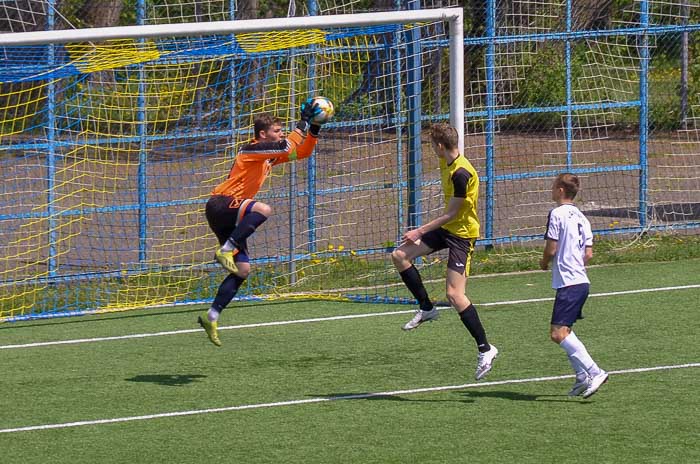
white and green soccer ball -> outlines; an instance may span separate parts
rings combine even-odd
[[[318,104],[320,112],[315,115],[311,118],[310,122],[314,124],[324,124],[331,119],[335,112],[333,103],[327,98],[321,96],[317,96],[312,99],[312,104]]]

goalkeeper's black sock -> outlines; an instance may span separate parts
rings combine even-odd
[[[403,281],[409,290],[416,299],[421,310],[428,311],[433,310],[433,305],[423,284],[420,275],[415,266],[411,265],[411,267],[399,273]]]
[[[485,330],[479,318],[478,313],[473,304],[470,304],[465,310],[459,313],[460,319],[477,343],[478,351],[481,352],[485,352],[489,350],[490,346],[487,340]]]
[[[264,215],[255,211],[248,212],[235,228],[228,241],[232,243],[234,247],[238,248],[238,244],[242,243],[246,239],[262,224],[267,220],[267,216]]]
[[[210,308],[221,313],[223,310],[230,302],[237,293],[238,289],[245,280],[245,279],[233,274],[229,274],[220,285],[213,303]]]

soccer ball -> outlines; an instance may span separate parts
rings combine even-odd
[[[315,97],[311,100],[311,105],[318,104],[320,112],[312,117],[310,121],[311,123],[320,125],[325,123],[329,121],[334,114],[334,107],[332,102],[328,99],[324,97],[319,96]]]

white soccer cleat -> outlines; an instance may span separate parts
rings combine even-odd
[[[588,398],[597,392],[602,385],[607,382],[609,376],[607,372],[601,369],[600,373],[594,376],[590,379],[590,383],[587,389],[583,393],[583,398]]]
[[[433,308],[431,311],[418,310],[413,318],[401,328],[406,331],[412,330],[416,328],[420,325],[425,322],[436,320],[439,315],[437,308]]]
[[[568,392],[568,396],[573,397],[581,395],[590,385],[591,379],[587,375],[582,381],[576,380],[570,391]]]
[[[478,355],[478,360],[475,375],[476,380],[479,380],[485,377],[492,368],[493,362],[496,358],[499,352],[497,348],[492,344],[489,350]]]

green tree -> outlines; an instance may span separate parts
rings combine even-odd
[[[78,10],[79,16],[83,27],[107,27],[118,26],[124,4],[123,0],[83,0]]]

